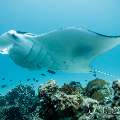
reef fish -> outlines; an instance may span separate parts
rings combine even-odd
[[[93,60],[99,55],[111,49],[120,44],[120,36],[109,36],[100,34],[87,29],[81,28],[68,27],[68,28],[54,30],[49,32],[38,35],[33,34],[31,33],[23,32],[12,30],[6,32],[0,36],[0,53],[9,55],[12,60],[17,64],[21,66],[30,70],[39,70],[42,68],[46,68],[50,70],[57,71],[57,70],[69,72],[87,72],[91,71],[90,65]]]

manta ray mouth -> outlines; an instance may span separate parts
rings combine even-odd
[[[3,54],[8,54],[9,49],[10,49],[13,44],[13,41],[11,39],[11,35],[7,32],[3,34],[0,36],[0,53]]]

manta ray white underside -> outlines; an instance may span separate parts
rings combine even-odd
[[[68,28],[64,29],[60,29],[39,35],[34,35],[34,34],[11,30],[5,33],[0,36],[0,49],[2,54],[8,54],[15,63],[21,66],[29,69],[34,70],[40,69],[44,67],[52,70],[56,70],[72,72],[88,72],[91,70],[89,66],[90,66],[91,61],[97,56],[104,52],[109,50],[120,44],[120,37],[118,36],[115,37],[107,36],[93,32],[92,31],[81,28]]]

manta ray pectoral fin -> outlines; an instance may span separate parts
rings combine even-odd
[[[91,60],[78,60],[76,63],[72,63],[72,66],[71,64],[67,71],[68,71],[71,72],[69,71],[73,72],[74,71],[76,73],[81,73],[79,72],[87,73],[91,71],[90,64]]]
[[[110,37],[95,33],[87,30],[74,28],[69,28],[71,29],[66,29],[62,30],[54,31],[50,33],[46,34],[42,36],[38,36],[37,39],[41,41],[44,45],[47,51],[48,51],[49,49],[50,53],[55,53],[51,56],[54,56],[55,60],[53,61],[57,61],[57,65],[53,65],[58,67],[56,68],[63,71],[82,72],[87,72],[91,71],[90,66],[92,60],[99,55],[111,49],[120,44],[120,40],[119,37]],[[67,57],[67,61],[76,60],[68,64],[68,68],[64,67],[64,65],[60,62],[59,61],[65,58],[63,57],[65,56]]]
[[[71,72],[74,73],[72,72],[77,73],[81,73],[79,72],[84,73],[89,73],[91,71],[91,67],[90,69],[89,65],[84,64],[81,68],[81,66],[72,66],[72,68],[65,70],[62,71],[68,72],[66,71]]]

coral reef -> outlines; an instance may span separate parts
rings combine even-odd
[[[80,93],[82,94],[83,90],[83,88],[81,84],[79,83],[81,82],[77,82],[73,81],[68,84],[65,84],[64,82],[64,84],[60,89],[61,91],[69,95],[81,94]]]
[[[112,103],[113,108],[115,106],[120,106],[120,81],[114,81],[112,85],[112,87],[114,90],[114,95]]]
[[[31,113],[36,109],[37,97],[36,95],[35,97],[35,92],[31,86],[23,85],[18,85],[20,86],[15,86],[17,87],[8,92],[5,96],[1,96],[0,103],[0,109],[1,107],[0,114],[0,120],[2,120],[4,113],[6,117],[3,120],[28,120],[27,117],[27,115]]]
[[[85,91],[87,96],[91,96],[95,91],[102,89],[106,86],[108,85],[107,81],[100,79],[96,78],[96,79],[89,82],[86,87],[86,91]]]
[[[96,78],[95,80],[90,81],[87,85],[85,89],[85,95],[93,99],[97,99],[95,100],[99,101],[100,104],[108,104],[112,101],[113,91],[111,87],[110,87],[108,82],[104,80]]]
[[[43,97],[47,95],[49,96],[54,95],[54,92],[55,94],[58,89],[58,87],[55,80],[49,80],[47,83],[42,86],[39,87],[38,90],[39,97]]]
[[[82,96],[81,98],[80,94],[73,95],[69,94],[69,95],[63,92],[63,87],[59,88],[58,87],[56,84],[57,83],[53,80],[54,81],[49,81],[44,85],[39,88],[39,96],[41,100],[40,107],[41,105],[41,108],[39,112],[40,117],[46,120],[50,120],[49,119],[53,120],[60,119],[60,118],[63,119],[65,117],[70,117],[74,116],[74,119],[76,114],[76,113],[79,108],[81,103],[82,103]],[[71,90],[73,86],[71,84]],[[76,86],[76,90],[78,89]]]
[[[107,81],[96,78],[96,79],[89,82],[88,82],[87,86],[83,88],[81,84],[79,82],[73,81],[69,83],[59,86],[58,85],[55,80],[51,80],[47,81],[44,85],[39,86],[37,95],[36,93],[35,95],[35,91],[31,86],[25,85],[21,85],[17,86],[6,94],[5,96],[0,96],[0,120],[120,120],[120,81],[113,81],[113,85],[109,85]]]

